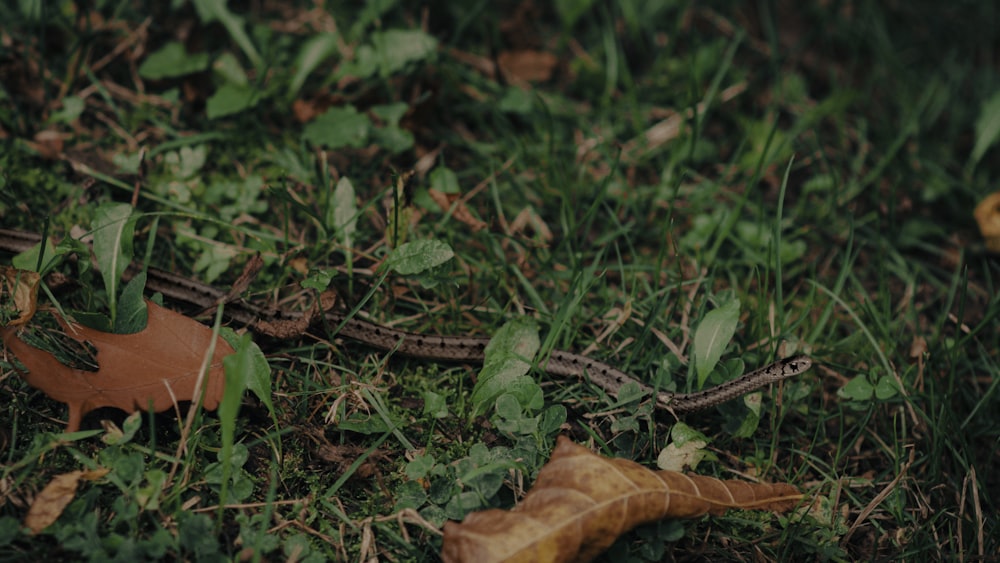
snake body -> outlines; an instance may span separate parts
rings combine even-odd
[[[655,393],[658,406],[679,415],[706,409],[733,399],[762,387],[803,373],[811,367],[813,361],[807,356],[801,355],[783,359],[711,388],[691,393],[675,393],[655,390],[615,367],[580,354],[554,349],[541,367],[551,376],[575,378],[585,377],[611,395],[616,396],[623,385],[634,382],[647,393]],[[371,322],[336,311],[324,313],[328,326],[339,327],[338,335],[378,349],[420,359],[454,362],[483,363],[489,338],[472,336],[441,336],[409,332]],[[147,290],[161,293],[167,298],[203,309],[211,308],[227,298],[226,293],[212,286],[151,267],[147,271]],[[260,322],[275,319],[276,313],[240,299],[234,299],[226,303],[225,314],[234,321],[254,327]],[[0,250],[16,253],[25,251],[39,242],[42,237],[33,233],[0,229]],[[293,318],[302,314],[288,313],[285,318]]]

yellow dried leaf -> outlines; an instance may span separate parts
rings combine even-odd
[[[0,326],[19,326],[25,324],[34,314],[36,309],[38,286],[41,278],[38,273],[19,269],[7,266],[0,266],[0,310],[4,311],[0,321]],[[19,316],[10,320],[5,320],[15,314]]]
[[[1000,253],[1000,192],[994,192],[981,201],[977,206],[974,212],[974,216],[978,224],[981,233],[984,239],[987,249],[992,252]]]
[[[89,481],[97,480],[110,472],[106,467],[93,470],[85,471],[75,471],[54,477],[35,498],[25,518],[24,525],[30,529],[32,533],[37,534],[56,521],[62,513],[66,506],[74,499],[78,484],[81,479]]]
[[[697,466],[707,454],[705,450],[707,442],[703,440],[690,440],[679,446],[674,442],[669,443],[659,454],[657,460],[657,465],[661,470],[680,471],[687,469],[694,470]]]

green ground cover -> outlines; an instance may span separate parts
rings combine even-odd
[[[374,320],[421,333],[492,336],[509,322],[541,348],[585,352],[666,390],[691,391],[795,353],[809,353],[817,364],[808,374],[757,395],[674,422],[639,393],[610,397],[593,385],[532,372],[523,392],[496,397],[477,393],[478,367],[389,356],[315,328],[300,339],[257,341],[270,369],[270,395],[245,393],[238,415],[196,411],[189,427],[175,414],[92,413],[79,433],[64,435],[65,407],[25,384],[4,356],[0,418],[0,557],[6,559],[435,560],[443,522],[486,507],[510,508],[530,486],[560,434],[653,467],[664,446],[694,432],[708,441],[698,474],[791,483],[808,494],[809,504],[787,515],[734,511],[725,516],[645,525],[621,538],[605,557],[614,561],[710,560],[984,560],[998,556],[1000,331],[997,256],[988,252],[972,215],[976,205],[996,189],[1000,110],[996,8],[989,3],[884,5],[879,2],[792,3],[570,2],[477,2],[254,3],[196,2],[20,2],[0,9],[0,225],[63,237],[89,231],[117,204],[132,203],[134,255],[156,266],[227,289],[256,252],[265,264],[244,295],[258,303],[294,306],[310,296],[300,287],[331,288]],[[98,468],[111,472],[82,484],[60,518],[37,536],[21,526],[40,490],[58,474]],[[61,296],[68,308],[108,312],[109,295],[102,277],[67,259],[59,268],[84,288]],[[698,335],[716,327],[725,338],[700,349]]]

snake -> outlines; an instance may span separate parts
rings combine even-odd
[[[636,384],[643,392],[655,397],[657,406],[677,415],[706,410],[771,384],[800,375],[810,369],[813,363],[808,355],[798,355],[782,359],[712,387],[688,393],[657,390],[615,367],[585,355],[556,349],[551,351],[539,367],[552,377],[586,379],[613,397],[617,397],[623,386],[630,383]],[[328,326],[337,327],[337,335],[376,349],[422,360],[477,364],[484,363],[489,336],[437,335],[411,332],[379,324],[339,311],[324,311],[324,319]],[[206,310],[225,302],[224,314],[235,322],[244,324],[252,329],[264,322],[280,318],[290,319],[301,318],[302,313],[278,312],[229,295],[216,287],[157,268],[148,266],[146,288],[180,303]],[[0,250],[12,253],[21,253],[41,242],[41,235],[24,231],[0,229]],[[126,277],[139,270],[126,271]]]

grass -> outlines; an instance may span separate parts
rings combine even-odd
[[[988,559],[998,554],[996,459],[998,402],[998,263],[981,242],[971,211],[996,185],[990,101],[997,90],[995,9],[989,5],[888,7],[872,2],[827,6],[685,7],[663,2],[583,3],[580,11],[539,6],[433,3],[419,9],[373,1],[356,8],[260,3],[251,12],[205,11],[206,2],[146,11],[139,3],[3,7],[0,96],[2,226],[58,234],[89,228],[101,203],[136,201],[136,255],[153,239],[152,264],[226,288],[255,251],[266,263],[247,295],[260,302],[292,301],[303,278],[328,274],[342,294],[376,320],[423,333],[493,335],[510,319],[536,319],[542,356],[554,348],[585,351],[666,389],[698,389],[694,340],[708,313],[739,300],[739,326],[707,383],[718,382],[782,356],[808,351],[818,367],[766,394],[759,415],[739,401],[684,420],[711,440],[699,474],[791,482],[809,494],[813,506],[784,516],[735,511],[721,517],[650,524],[626,535],[606,555],[607,560],[716,559]],[[61,435],[65,409],[3,369],[1,551],[4,559],[157,559],[434,560],[441,547],[440,524],[482,507],[510,507],[530,486],[559,433],[650,466],[678,428],[637,397],[618,401],[585,382],[569,382],[533,372],[545,402],[475,400],[475,368],[391,357],[318,331],[298,340],[259,340],[270,366],[274,413],[249,393],[230,428],[221,414],[197,412],[189,433],[175,414],[92,413],[79,434]],[[59,520],[37,536],[19,525],[40,489],[57,474],[103,466],[109,476],[83,483]],[[446,242],[455,258],[405,275],[379,267],[406,241]],[[105,300],[99,279],[67,263],[64,270],[97,296],[65,295],[66,305],[93,311]],[[499,60],[516,70],[504,76],[483,71]],[[531,64],[552,75],[524,83]],[[417,175],[401,190],[398,178],[412,168]],[[355,196],[336,189],[349,178]]]

